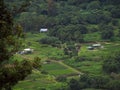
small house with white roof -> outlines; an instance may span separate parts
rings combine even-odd
[[[42,28],[41,27],[40,32],[47,32],[49,30],[46,28]]]

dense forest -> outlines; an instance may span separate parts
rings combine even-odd
[[[86,42],[84,39],[85,34],[94,33],[96,32],[100,34],[102,40],[115,40],[119,38],[120,29],[119,25],[120,11],[119,7],[120,1],[108,0],[73,0],[75,1],[69,0],[36,0],[32,2],[28,2],[31,3],[23,12],[15,16],[16,19],[15,20],[21,24],[24,28],[25,33],[26,32],[30,31],[31,32],[39,32],[40,28],[47,28],[49,29],[49,33],[47,34],[51,37],[52,36],[57,38],[61,41],[63,42],[67,41]],[[18,6],[23,2],[18,0],[11,0],[13,1],[7,0],[6,1],[8,4],[8,6],[12,7],[11,10],[15,11],[14,8],[19,8]],[[19,12],[17,9],[16,10],[16,12]]]
[[[66,83],[67,83],[67,85],[63,87],[62,86],[56,89],[49,89],[49,90],[95,90],[99,89],[106,90],[119,90],[120,88],[120,60],[119,45],[117,46],[111,45],[110,49],[100,50],[102,49],[97,49],[99,53],[94,54],[90,56],[85,54],[88,54],[88,52],[83,55],[82,54],[82,50],[86,46],[81,46],[84,45],[98,42],[107,43],[114,43],[118,42],[116,45],[119,43],[120,39],[120,1],[118,0],[25,0],[4,0],[7,7],[7,10],[12,13],[11,14],[13,17],[13,22],[18,23],[23,27],[23,31],[27,36],[27,33],[31,33],[31,35],[38,34],[40,33],[40,29],[48,29],[48,31],[44,33],[42,33],[46,35],[44,37],[40,38],[35,41],[36,44],[36,42],[43,45],[49,45],[53,48],[58,48],[64,52],[62,53],[57,56],[61,55],[61,57],[63,61],[55,61],[59,63],[61,63],[62,62],[78,70],[82,70],[79,68],[82,62],[95,62],[100,64],[101,72],[98,74],[92,74],[88,72],[83,72],[85,73],[81,75],[79,79],[74,78],[66,80],[66,76],[58,76],[55,80],[59,82]],[[7,90],[5,86],[11,86],[8,88],[10,88],[16,84],[19,80],[23,80],[27,75],[31,73],[31,68],[33,67],[28,65],[29,67],[24,68],[28,70],[28,72],[24,71],[22,71],[26,73],[22,78],[15,77],[17,78],[15,82],[11,84],[11,81],[8,80],[8,81],[10,85],[6,82],[1,87]],[[24,63],[22,64],[24,67],[22,68],[19,64],[18,69],[23,69],[25,66]],[[26,39],[28,37],[24,35],[23,34],[22,38]],[[7,26],[13,27],[13,25],[8,23]],[[42,88],[38,90],[48,90],[48,89]],[[31,45],[28,46],[32,46],[31,42],[27,42],[27,44],[31,44]],[[47,71],[43,71],[44,74],[47,74]],[[90,64],[86,65],[89,69],[89,65]],[[17,31],[20,27],[15,26],[18,28]],[[93,88],[91,89],[85,89],[87,88]],[[49,56],[47,53],[46,57]],[[19,74],[14,73],[17,75]],[[31,37],[33,36],[28,36]],[[16,71],[17,73],[17,68]]]

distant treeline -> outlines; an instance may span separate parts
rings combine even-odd
[[[15,20],[20,23],[23,27],[25,32],[39,32],[40,28],[48,28],[49,30],[48,35],[51,36],[56,37],[60,40],[64,42],[65,41],[69,41],[84,42],[84,34],[90,34],[88,33],[98,32],[101,36],[102,39],[108,39],[108,40],[114,37],[120,37],[120,19],[119,21],[120,15],[120,1],[118,0],[35,0],[37,1],[33,1],[28,2],[31,4],[19,15],[15,15]],[[24,1],[20,0],[6,0],[7,5],[8,5],[12,8],[9,10],[14,10],[14,8],[19,8],[19,5]]]

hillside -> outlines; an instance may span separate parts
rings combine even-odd
[[[86,1],[78,0],[73,0],[75,1],[69,0],[37,0],[35,1],[31,1],[31,5],[24,10],[25,11],[20,14],[15,16],[17,21],[24,27],[24,31],[27,32],[29,31],[34,33],[35,32],[39,32],[40,28],[47,28],[50,30],[49,31],[48,35],[56,37],[63,42],[66,41],[89,42],[88,41],[90,40],[86,40],[87,35],[85,34],[90,34],[99,33],[97,34],[101,36],[101,39],[98,40],[104,39],[102,40],[114,40],[119,39],[120,27],[119,28],[120,20],[120,16],[119,1],[115,2],[111,0],[84,0]],[[8,5],[16,7],[21,3],[22,3],[22,1],[18,2],[17,0],[13,0],[13,2],[8,1],[6,2],[9,2]],[[71,34],[72,32],[72,36]]]
[[[26,4],[23,0],[5,0],[7,6],[9,10],[13,12],[14,21],[20,24],[23,28],[24,33],[25,33],[23,42],[23,46],[21,49],[21,51],[26,48],[31,48],[34,50],[32,53],[24,54],[16,54],[14,58],[17,58],[19,62],[23,59],[27,59],[30,61],[34,60],[35,57],[38,57],[42,60],[40,61],[41,67],[38,69],[33,69],[31,74],[22,81],[18,82],[18,84],[13,87],[13,90],[27,90],[25,89],[34,90],[120,90],[120,1],[118,0],[63,0],[26,0]],[[40,29],[46,29],[49,31],[44,32],[40,32]],[[19,6],[24,5],[21,7]]]

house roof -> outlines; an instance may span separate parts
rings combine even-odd
[[[27,48],[23,50],[26,51],[30,51],[34,49]]]
[[[97,46],[101,46],[101,44],[93,44],[92,46],[96,47]]]
[[[41,27],[40,32],[45,32],[49,30],[46,28],[42,28]]]
[[[91,46],[88,46],[87,48],[88,50],[92,50],[95,49]]]

